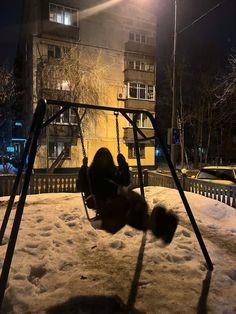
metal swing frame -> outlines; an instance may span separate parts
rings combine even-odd
[[[141,161],[139,149],[139,142],[154,139],[158,139],[169,167],[171,173],[189,218],[198,241],[206,262],[208,270],[213,271],[213,265],[202,237],[190,207],[178,178],[174,167],[171,161],[169,154],[156,123],[156,121],[151,112],[143,109],[119,108],[115,107],[91,105],[87,104],[73,103],[64,101],[40,99],[34,113],[29,134],[12,190],[0,231],[0,245],[2,242],[7,225],[22,175],[25,168],[23,182],[15,215],[9,240],[7,247],[2,269],[0,280],[0,310],[2,305],[14,251],[21,222],[26,198],[37,150],[38,140],[42,129],[49,125],[58,116],[70,108],[77,109],[81,108],[94,110],[111,111],[121,113],[132,126],[133,130],[135,148],[139,181],[141,194],[145,197],[141,165]],[[138,116],[142,113],[147,115],[151,122],[154,132],[154,137],[146,137],[137,125]],[[47,104],[63,107],[60,110],[44,122]],[[132,120],[128,114],[133,114]],[[138,139],[138,133],[142,137]]]

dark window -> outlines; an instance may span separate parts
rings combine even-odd
[[[61,56],[61,47],[53,45],[48,45],[48,58],[60,58]]]
[[[135,145],[133,143],[129,143],[131,144],[128,144],[128,157],[129,159],[133,159],[136,158]],[[145,144],[140,144],[139,147],[140,157],[141,159],[145,159]]]
[[[129,39],[132,41],[134,41],[134,33],[131,32],[129,35]]]
[[[129,35],[129,39],[130,41],[134,41],[140,43],[146,43],[146,37],[145,35],[140,33],[141,32],[130,32]]]
[[[55,56],[56,58],[60,58],[61,56],[61,51],[60,47],[56,46],[55,49]]]
[[[129,93],[130,97],[135,98],[139,97],[138,96],[137,91],[137,84],[135,83],[130,83]]]

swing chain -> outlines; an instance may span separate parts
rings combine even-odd
[[[84,141],[82,128],[81,125],[81,121],[80,116],[77,109],[74,109],[77,119],[78,123],[78,131],[80,138],[82,149],[82,153],[84,158],[86,157],[86,153]]]
[[[92,187],[87,165],[88,159],[87,159],[85,147],[83,133],[81,125],[81,119],[77,109],[75,109],[74,108],[78,123],[78,131],[80,138],[82,148],[83,160],[83,164],[86,168],[86,174],[88,182],[89,190],[90,194],[86,199],[84,192],[82,192],[82,197],[84,205],[86,215],[88,220],[90,221],[95,220],[98,214],[97,211],[97,206],[96,199],[92,191]],[[96,216],[92,218],[90,218],[87,207],[88,202],[89,198],[93,198],[94,208],[96,212]]]
[[[114,114],[116,118],[116,129],[117,145],[117,149],[119,155],[120,153],[120,145],[119,130],[119,123],[118,118],[119,112],[117,111],[115,111]]]

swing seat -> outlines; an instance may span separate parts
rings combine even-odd
[[[94,229],[103,230],[102,226],[103,222],[99,216],[98,215],[90,219],[90,223],[91,225]]]
[[[92,194],[91,194],[87,196],[85,194],[84,197],[84,201],[86,205],[89,209],[94,209],[95,211],[96,207],[95,196]]]

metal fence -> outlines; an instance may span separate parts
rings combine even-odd
[[[236,185],[230,185],[218,184],[206,181],[200,180],[195,179],[184,176],[186,175],[181,175],[180,179],[182,186],[183,190],[202,195],[210,198],[215,199],[235,208],[236,208]],[[144,171],[145,182],[144,180],[146,186],[159,186],[171,188],[176,188],[173,178],[169,175],[157,173],[156,172],[148,171],[146,174]]]
[[[77,174],[35,174],[31,176],[28,194],[51,193],[67,192],[71,193],[76,192],[76,184]],[[190,178],[182,175],[180,179],[182,184],[183,190],[202,195],[207,197],[218,200],[231,206],[236,208],[236,186],[232,185],[222,185]],[[144,186],[160,186],[170,188],[176,188],[173,178],[169,175],[158,173],[154,171],[150,171],[144,170],[142,176]],[[10,195],[14,183],[15,175],[4,175],[0,177],[0,196],[6,196]],[[139,178],[137,172],[131,172],[131,180],[134,187],[139,187]],[[19,194],[21,187],[20,183],[17,194]],[[21,183],[23,181],[22,177]]]
[[[76,192],[76,184],[77,174],[36,174],[31,176],[30,184],[29,187],[28,194],[53,193],[66,192]],[[0,196],[5,196],[10,195],[15,179],[15,175],[11,175],[7,176],[0,176]],[[22,176],[17,193],[18,194],[20,192],[23,180]]]

